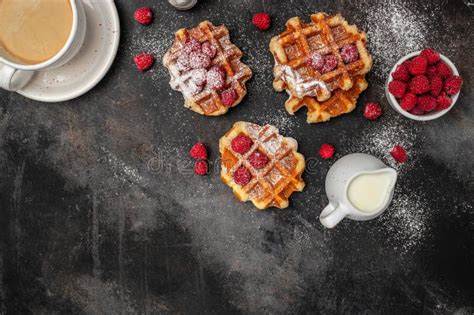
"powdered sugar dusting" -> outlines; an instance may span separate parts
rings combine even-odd
[[[395,1],[388,1],[381,5],[371,7],[370,10],[364,11],[366,15],[364,29],[367,29],[369,50],[373,55],[374,64],[373,71],[378,79],[384,80],[392,67],[400,58],[409,53],[424,48],[427,44],[426,34],[428,34],[430,28],[435,22],[426,14],[418,14],[405,4]],[[431,14],[434,16],[437,13],[430,7]]]

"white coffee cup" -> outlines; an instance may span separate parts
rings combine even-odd
[[[393,196],[397,175],[395,170],[387,166],[380,160],[370,155],[361,153],[357,153],[347,155],[335,162],[328,172],[325,185],[326,193],[330,202],[323,210],[320,215],[320,221],[326,228],[332,228],[337,225],[340,221],[346,217],[355,220],[370,220],[380,215],[388,208]],[[354,185],[356,179],[360,179],[361,176],[378,178],[382,176],[386,182],[383,188],[383,193],[378,194],[377,203],[370,211],[362,210],[356,207],[354,202],[350,200],[349,191],[351,184]],[[375,187],[382,189],[381,184],[380,187]]]
[[[77,54],[83,43],[86,31],[86,19],[82,2],[81,0],[69,0],[72,11],[72,25],[70,34],[65,44],[58,53],[51,58],[43,62],[36,64],[20,64],[10,60],[0,52],[0,87],[10,91],[16,91],[22,89],[29,82],[35,71],[56,68],[63,65],[73,58]]]

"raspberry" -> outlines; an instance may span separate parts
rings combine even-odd
[[[197,160],[206,159],[207,159],[208,155],[207,150],[205,146],[202,142],[196,142],[198,143],[194,144],[189,153],[191,157]]]
[[[244,135],[238,135],[232,140],[231,145],[232,150],[238,153],[243,154],[247,152],[251,147],[253,143],[253,142],[248,136]]]
[[[417,106],[416,106],[410,111],[409,111],[411,114],[419,116],[424,115],[425,112]]]
[[[201,47],[202,48],[202,52],[207,55],[210,59],[214,58],[217,52],[217,50],[215,46],[214,46],[209,42],[204,42]]]
[[[443,82],[440,76],[435,76],[433,77],[432,77],[430,82],[430,86],[431,96],[432,94],[435,98],[436,97],[440,94],[443,87]]]
[[[235,171],[233,176],[234,180],[234,182],[242,186],[243,186],[249,183],[252,177],[252,176],[249,170],[243,166],[241,166]]]
[[[390,153],[392,156],[397,162],[404,163],[407,161],[407,154],[404,148],[398,144],[393,147],[393,148],[390,152]]]
[[[438,111],[446,109],[450,107],[452,103],[452,101],[450,97],[445,94],[441,94],[443,95],[438,96],[437,100],[437,104],[436,109]]]
[[[457,94],[460,90],[462,86],[463,82],[463,79],[459,76],[450,76],[444,83],[444,91],[449,95],[453,95]]]
[[[341,56],[345,64],[346,63],[347,64],[355,61],[359,59],[359,54],[357,49],[355,45],[351,44],[347,44],[341,48]]]
[[[393,79],[406,82],[410,79],[410,73],[409,73],[407,65],[405,63],[401,63],[392,74]]]
[[[203,160],[200,160],[196,162],[194,166],[194,170],[195,174],[202,176],[207,174],[208,172],[208,165],[207,161]]]
[[[370,103],[370,102],[365,105],[363,114],[366,119],[371,120],[375,120],[382,115],[382,111],[381,106],[377,103]]]
[[[183,54],[178,57],[177,62],[176,64],[179,70],[185,72],[189,71],[191,68],[189,63],[189,59],[188,55]]]
[[[413,93],[418,94],[422,94],[429,91],[430,89],[430,85],[429,81],[427,77],[423,75],[418,75],[414,77],[410,80],[409,86],[409,90]]]
[[[315,52],[308,58],[307,63],[309,65],[315,69],[319,71],[324,65],[324,57],[320,54],[316,52]]]
[[[401,101],[400,103],[400,107],[406,111],[411,111],[415,106],[417,102],[417,96],[413,93],[408,92],[405,96]]]
[[[268,157],[265,155],[257,151],[255,152],[253,152],[249,157],[249,161],[252,166],[257,169],[260,169],[264,167],[268,162]]]
[[[437,75],[441,76],[442,78],[446,78],[451,76],[452,74],[452,70],[447,64],[442,61],[441,61],[437,63],[436,66]]]
[[[191,79],[196,85],[201,86],[203,87],[206,83],[206,75],[207,73],[205,69],[195,69],[190,72]]]
[[[417,56],[412,59],[411,60],[408,67],[409,72],[413,75],[417,75],[424,74],[426,71],[428,62],[426,58],[423,56]]]
[[[438,76],[437,72],[437,68],[436,65],[429,65],[427,68],[426,74],[425,75],[429,78],[431,79],[432,77],[437,76]]]
[[[253,15],[252,20],[253,25],[259,29],[264,31],[269,29],[271,22],[271,17],[269,14],[265,13],[257,13]]]
[[[428,62],[428,64],[433,64],[439,61],[440,60],[440,56],[438,52],[431,48],[427,48],[423,50],[422,50],[420,54],[422,56],[426,58]]]
[[[185,55],[189,55],[192,52],[201,52],[201,44],[195,39],[191,37],[187,37],[184,44],[183,52]]]
[[[237,94],[233,88],[226,90],[221,93],[221,100],[223,104],[227,107],[231,107],[237,98]]]
[[[218,66],[214,66],[209,70],[207,72],[206,78],[207,82],[207,86],[211,89],[215,90],[219,90],[223,88],[225,83],[225,72],[219,67]]]
[[[417,106],[422,110],[425,112],[429,112],[435,109],[437,105],[436,98],[432,97],[434,96],[426,95],[422,95],[417,98]]]
[[[194,96],[200,93],[204,89],[204,85],[198,85],[191,81],[187,86],[189,90],[189,93],[193,96]]]
[[[321,158],[326,159],[330,159],[334,156],[335,150],[334,146],[330,144],[325,143],[323,144],[322,144],[319,150],[319,154]]]
[[[211,59],[205,54],[201,52],[191,52],[189,55],[189,64],[192,69],[198,69],[205,68],[209,67],[211,63]]]
[[[134,18],[137,22],[141,24],[146,25],[150,24],[153,20],[153,14],[152,10],[148,7],[144,7],[137,9],[134,13]]]
[[[135,63],[138,70],[143,72],[149,69],[153,65],[154,61],[154,57],[152,54],[146,53],[142,53],[133,57],[133,59]]]
[[[333,55],[328,55],[324,56],[324,64],[320,72],[322,73],[326,73],[336,68],[338,63],[337,58]]]
[[[389,92],[393,95],[398,98],[402,98],[405,94],[406,88],[407,88],[407,84],[401,81],[395,80],[394,80],[389,83],[388,88]]]

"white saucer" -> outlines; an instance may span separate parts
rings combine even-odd
[[[16,92],[26,97],[35,100],[45,102],[58,102],[70,100],[80,96],[84,94],[94,87],[105,75],[110,68],[116,55],[119,43],[120,35],[120,25],[116,7],[113,0],[79,0],[83,2],[87,23],[86,35],[83,46],[75,57],[68,63],[56,69],[36,72],[30,82],[22,89]]]

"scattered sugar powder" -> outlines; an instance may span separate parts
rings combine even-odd
[[[424,48],[427,44],[426,34],[428,34],[435,21],[433,17],[437,15],[440,11],[439,7],[427,6],[431,4],[422,5],[423,14],[417,13],[413,7],[399,1],[387,1],[382,4],[371,7],[371,9],[363,13],[367,15],[360,27],[367,31],[369,49],[373,57],[374,63],[373,72],[375,76],[380,82],[384,81],[391,68],[400,58],[409,53]],[[425,13],[430,11],[430,15]]]
[[[431,217],[431,213],[428,205],[421,196],[413,192],[404,192],[397,186],[390,208],[380,217],[380,229],[383,234],[387,235],[387,242],[397,250],[404,254],[412,254],[418,249],[420,244],[425,241],[429,234],[429,229]]]

